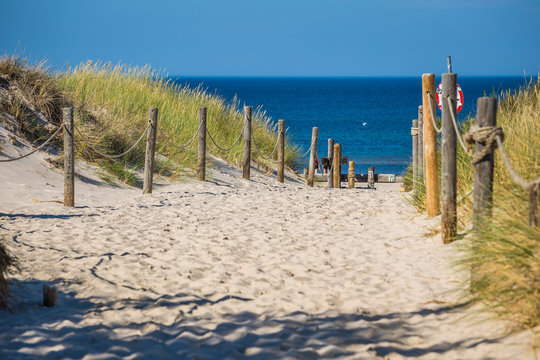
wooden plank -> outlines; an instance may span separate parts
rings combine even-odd
[[[283,183],[284,181],[284,161],[285,157],[284,153],[285,147],[285,125],[284,120],[278,120],[278,160],[277,181]]]
[[[431,113],[435,116],[436,112],[435,85],[435,74],[422,74],[423,117],[424,133],[424,152],[425,168],[426,208],[428,218],[432,218],[440,214],[440,191],[438,163],[437,134],[432,122]],[[428,99],[431,95],[432,112],[429,108],[430,103]]]
[[[493,199],[494,159],[494,152],[491,152],[480,162],[474,166],[473,199],[473,225],[474,229],[479,229],[481,225],[481,217],[490,217],[492,213]],[[477,103],[477,125],[481,127],[496,126],[497,99],[493,97],[480,97]],[[479,152],[484,149],[484,145],[479,142],[475,142],[475,152]]]
[[[456,107],[457,91],[457,74],[453,73],[447,73],[442,75],[442,146],[441,173],[441,208],[442,240],[444,244],[448,244],[456,240],[457,230],[457,206],[456,202],[457,186],[457,164],[456,160],[457,152],[457,139],[452,117],[452,111],[456,117],[457,115],[455,111]],[[447,97],[453,101],[452,109],[448,105]]]
[[[67,107],[63,109],[64,135],[64,206],[69,207],[74,207],[74,173],[75,175],[74,166],[74,130],[73,107]]]
[[[207,107],[200,107],[198,113],[199,124],[198,145],[198,162],[197,179],[201,181],[205,181],[206,154],[206,133]]]
[[[244,119],[245,123],[244,132],[244,140],[243,163],[242,167],[243,171],[243,178],[249,180],[250,180],[250,173],[251,151],[251,135],[252,127],[251,129],[252,117],[252,106],[244,106]]]
[[[317,151],[318,131],[318,127],[313,127],[312,132],[311,148],[310,153],[309,169],[308,174],[307,185],[311,187],[313,187],[314,183],[315,167],[315,161],[317,158]]]
[[[149,108],[149,116],[148,120],[150,125],[147,135],[146,140],[145,165],[144,171],[143,194],[147,194],[152,193],[155,152],[157,130],[158,108]]]

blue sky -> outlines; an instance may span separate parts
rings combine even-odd
[[[212,0],[141,1],[87,0],[83,1],[3,0],[0,27],[0,52],[21,55],[35,61],[45,58],[54,69],[61,69],[88,60],[97,60],[139,65],[148,64],[171,75],[200,76],[414,76],[429,72],[439,74],[446,71],[446,55],[452,55],[454,71],[461,75],[537,75],[540,71],[540,0],[369,0]]]

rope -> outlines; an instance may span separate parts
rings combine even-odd
[[[256,149],[260,157],[264,159],[265,160],[271,160],[277,148],[279,138],[276,139],[276,142],[272,152],[268,157],[263,156],[255,140],[254,134],[252,131],[252,136],[253,144],[255,145],[255,149]]]
[[[455,111],[453,108],[453,103],[449,96],[448,98],[447,96],[448,107],[449,105],[452,120],[457,137],[461,146],[465,153],[468,153],[468,150],[463,141],[455,115]]]
[[[540,178],[528,183],[524,179],[519,176],[511,164],[505,151],[502,143],[502,139],[500,136],[496,136],[496,143],[505,164],[511,176],[516,183],[520,185],[525,189],[530,191],[536,184],[540,184]]]
[[[245,120],[242,128],[238,136],[233,145],[228,148],[224,148],[218,145],[215,141],[208,129],[207,127],[207,133],[210,139],[215,146],[219,149],[225,152],[229,151],[236,146],[242,136],[243,133],[245,128],[245,122],[246,124]]]
[[[431,97],[432,96],[430,92],[428,91],[427,90],[428,97],[429,107],[432,121],[434,128],[438,134],[442,132],[442,128],[438,128],[436,122],[435,117],[433,113],[433,109]]]
[[[62,123],[55,132],[42,144],[41,145],[30,152],[24,155],[20,156],[16,158],[4,159],[0,160],[0,162],[9,162],[19,160],[23,158],[27,157],[39,150],[49,143],[60,131],[64,126]]]
[[[472,165],[475,165],[484,160],[486,156],[490,154],[495,146],[498,145],[497,140],[498,136],[502,139],[504,138],[504,134],[501,127],[483,127],[473,126],[465,136],[465,142],[469,143],[468,152],[470,154],[472,154],[472,146],[476,141],[485,145],[481,151],[474,153],[473,158],[471,161]],[[502,147],[502,141],[501,144]]]
[[[101,152],[87,144],[86,145],[87,147],[99,155],[104,157],[107,158],[119,158],[131,152],[140,142],[148,131],[151,125],[151,123],[149,123],[147,127],[144,131],[140,137],[135,143],[134,145],[129,148],[129,149],[122,153],[117,155],[111,155],[105,154]],[[85,138],[88,142],[88,139],[84,137],[84,136],[76,126],[75,128],[76,130],[84,141]]]
[[[184,145],[180,146],[172,144],[168,138],[166,137],[164,137],[167,144],[172,147],[181,150],[186,148],[194,141],[196,137],[199,134],[202,124],[201,122],[197,130],[191,139]],[[161,132],[163,132],[162,130]]]

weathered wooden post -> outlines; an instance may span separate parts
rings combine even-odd
[[[308,186],[313,187],[314,183],[315,169],[315,161],[317,158],[317,151],[318,131],[318,127],[313,127],[312,132],[311,149],[310,154],[309,169],[307,183]]]
[[[69,207],[74,207],[74,130],[73,107],[67,107],[63,109],[64,137],[64,206]]]
[[[428,218],[432,218],[440,214],[440,188],[438,172],[438,161],[437,134],[433,124],[436,119],[432,119],[431,113],[434,117],[436,113],[435,84],[435,74],[422,74],[422,81],[423,106],[424,146],[425,171],[426,201],[426,209]],[[429,107],[430,102],[428,97],[431,97],[431,112]]]
[[[47,307],[52,307],[56,305],[57,303],[57,291],[56,287],[44,284],[42,290],[43,288],[43,305]]]
[[[355,185],[355,162],[353,161],[349,161],[348,178],[348,184],[349,188],[354,189]]]
[[[375,178],[375,167],[369,167],[368,170],[368,177],[367,182],[368,188],[373,189],[375,189],[375,184],[374,186]]]
[[[490,217],[492,212],[493,198],[494,160],[494,153],[490,152],[478,163],[474,166],[473,205],[473,225],[474,229],[479,229],[481,223],[482,217]],[[484,127],[496,126],[497,99],[493,97],[480,97],[477,103],[477,126]],[[475,152],[477,153],[483,150],[485,146],[479,142],[475,142]]]
[[[423,184],[424,180],[425,167],[424,160],[424,151],[423,128],[423,108],[421,104],[418,108],[418,164],[417,162],[418,170],[418,177],[417,181],[419,184]]]
[[[277,181],[283,183],[284,181],[284,162],[285,156],[284,152],[285,148],[285,127],[284,120],[278,120],[278,150],[277,148],[278,154],[278,162]]]
[[[413,179],[413,190],[416,194],[417,189],[418,175],[419,170],[418,167],[418,120],[412,120],[411,134],[412,138],[412,151]]]
[[[243,178],[249,180],[250,180],[250,173],[251,151],[251,134],[252,128],[251,130],[252,114],[252,106],[244,106],[244,120],[245,124],[244,133],[244,141],[243,164]]]
[[[329,188],[333,188],[333,170],[331,173],[331,169],[333,168],[334,145],[334,139],[330,138],[328,140],[328,154],[329,164],[327,174],[327,187]]]
[[[198,141],[198,161],[197,176],[197,180],[201,181],[205,181],[206,157],[206,144],[207,122],[207,107],[200,107],[198,111],[199,128]]]
[[[157,128],[158,108],[150,108],[149,111],[149,119],[148,119],[150,126],[147,133],[146,140],[145,166],[144,171],[143,194],[152,193],[153,177],[155,150],[157,132]]]
[[[333,165],[333,184],[334,188],[341,188],[341,145],[339,144],[334,144]]]
[[[442,227],[442,240],[444,244],[448,244],[456,240],[457,230],[457,199],[456,195],[457,191],[457,137],[452,118],[452,112],[455,117],[456,115],[457,87],[457,74],[453,73],[442,74],[442,143],[441,180],[442,184],[441,189],[441,197],[442,213],[441,217]],[[452,107],[449,106],[447,98],[452,101]]]

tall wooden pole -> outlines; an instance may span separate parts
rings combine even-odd
[[[250,180],[250,174],[251,152],[251,135],[252,127],[251,129],[252,115],[252,106],[244,106],[244,119],[245,123],[244,132],[244,141],[243,164],[243,178],[249,180]]]
[[[418,165],[418,120],[412,120],[411,134],[412,138],[412,154],[413,176],[413,192],[417,192],[418,172],[419,172]]]
[[[348,184],[349,188],[353,189],[355,186],[355,162],[353,161],[349,161],[348,180]]]
[[[457,116],[456,110],[457,92],[457,74],[453,73],[442,74],[442,131],[441,188],[441,201],[442,213],[441,217],[442,227],[442,240],[444,244],[448,244],[456,240],[457,230],[457,206],[456,202],[457,184],[457,141],[456,132],[453,124],[452,113]],[[453,106],[449,107],[447,98],[451,99]]]
[[[74,135],[74,130],[73,107],[63,108],[64,136],[64,206],[69,207],[74,207]]]
[[[312,132],[311,149],[310,154],[309,169],[307,183],[308,186],[313,187],[314,183],[315,167],[315,161],[317,158],[317,151],[318,131],[318,127],[313,127]]]
[[[278,162],[277,181],[283,183],[284,181],[284,161],[285,157],[284,153],[285,147],[285,127],[284,120],[278,120],[278,150],[277,148],[278,154]]]
[[[474,192],[473,199],[473,227],[477,230],[480,226],[482,217],[490,217],[492,212],[493,198],[494,160],[494,153],[491,152],[481,161],[474,166],[474,182],[473,188]],[[496,126],[497,99],[493,97],[480,97],[477,103],[477,125],[481,127]],[[475,142],[475,152],[479,152],[484,149],[484,145],[479,142]]]
[[[341,145],[339,144],[334,144],[333,169],[333,182],[334,188],[340,188],[341,186]]]
[[[436,112],[435,85],[435,74],[423,74],[422,79],[424,138],[424,148],[425,164],[426,208],[428,218],[432,218],[440,214],[440,188],[438,172],[438,161],[437,134],[433,124],[431,113],[435,116]],[[431,96],[432,112],[429,108],[428,96]]]
[[[333,188],[333,170],[331,173],[331,169],[333,168],[334,147],[334,139],[330,138],[328,140],[328,154],[329,164],[327,174],[327,187],[329,188]]]
[[[198,143],[198,159],[197,180],[201,181],[205,181],[206,157],[206,144],[207,122],[207,107],[200,107],[198,113],[199,126]]]
[[[421,104],[418,108],[418,183],[423,184],[424,180],[425,167],[424,158],[424,148],[423,131],[424,133],[423,124],[423,108]]]
[[[149,108],[149,117],[148,121],[150,125],[147,135],[146,140],[145,166],[144,171],[143,194],[152,193],[155,151],[157,131],[158,108]]]

